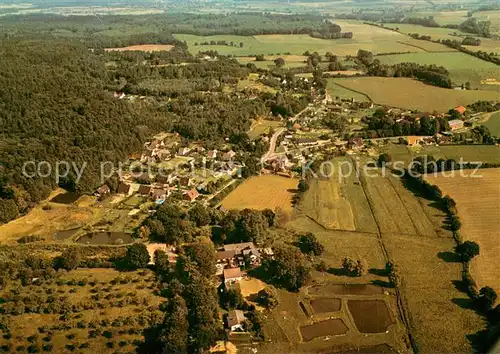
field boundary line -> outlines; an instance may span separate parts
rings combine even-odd
[[[400,194],[394,185],[395,182],[390,178],[386,178],[388,179],[390,184],[401,203],[404,207],[410,219],[415,230],[417,235],[422,236],[426,236],[428,235],[424,235],[419,232],[419,228],[416,225],[412,216],[402,198]],[[421,208],[423,213],[431,225],[433,225],[432,221],[428,218],[427,214],[423,211],[422,205],[419,203],[420,208]],[[438,236],[434,229],[435,235],[433,236],[438,237]]]
[[[411,315],[408,309],[407,301],[403,293],[400,288],[396,286],[394,288],[396,292],[396,296],[397,304],[399,315],[404,324],[407,329],[407,334],[412,348],[414,353],[418,353],[418,347],[412,331],[413,326],[412,323]],[[374,212],[374,208],[365,190],[366,186],[366,181],[364,178],[360,178],[363,176],[359,171],[358,167],[353,158],[351,157],[356,172],[356,176],[362,187],[364,195],[367,200],[369,207],[376,224],[378,231],[378,237],[380,246],[386,262],[390,261],[389,253],[384,243],[383,236],[378,222]]]
[[[418,45],[407,43],[400,41],[395,41],[398,43],[416,48],[423,50],[428,53],[456,53],[460,52],[456,50],[436,51],[429,50],[423,47],[418,46]]]
[[[351,91],[362,95],[368,98],[370,102],[374,102],[375,103],[371,97],[367,94],[348,87],[343,85],[336,82],[332,82],[336,85],[338,85],[338,86]]]

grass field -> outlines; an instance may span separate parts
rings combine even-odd
[[[277,130],[276,129],[283,126],[283,123],[279,121],[262,120],[253,124],[251,129],[248,133],[248,134],[251,140],[255,139],[264,134],[268,134],[271,129]]]
[[[500,204],[500,168],[482,169],[477,172],[478,178],[470,177],[470,171],[464,171],[464,176],[457,174],[452,177],[440,175],[427,177],[430,182],[439,186],[443,193],[451,196],[457,203],[458,214],[462,221],[461,236],[464,240],[471,240],[477,242],[480,246],[480,255],[471,261],[471,268],[472,274],[479,287],[490,286],[500,293],[500,281],[498,274],[497,266],[500,261],[500,235],[498,231],[498,222],[500,215],[498,208]]]
[[[354,98],[356,101],[361,102],[370,101],[370,98],[364,94],[357,92],[351,90],[338,85],[335,83],[334,79],[327,79],[327,90],[329,95],[333,98],[339,97],[341,99],[349,99]]]
[[[22,345],[25,349],[18,352],[40,352],[43,345],[52,345],[50,352],[66,352],[75,351],[89,353],[109,352],[111,347],[122,352],[136,351],[134,340],[143,340],[142,329],[162,320],[163,315],[159,308],[162,298],[152,294],[156,286],[153,273],[148,270],[129,272],[125,275],[113,269],[77,269],[69,272],[59,273],[54,280],[42,281],[40,285],[21,286],[13,283],[2,289],[2,298],[8,300],[2,304],[3,309],[10,308],[23,298],[28,306],[36,298],[35,302],[49,310],[45,313],[32,313],[37,311],[4,315],[9,329],[13,336],[9,339],[5,337],[0,338],[0,345],[10,344],[13,352]],[[58,302],[69,309],[64,315],[50,310]],[[18,299],[12,297],[11,291],[19,292]],[[38,351],[32,349],[38,347]],[[9,298],[14,300],[9,302]]]
[[[500,112],[494,112],[490,117],[483,125],[487,127],[492,135],[498,137],[500,137]]]
[[[407,78],[391,78],[369,77],[364,77],[360,78],[346,78],[332,79],[334,84],[339,84],[349,89],[364,93],[375,103],[400,108],[432,112],[434,111],[445,112],[454,107],[461,105],[466,105],[481,100],[496,100],[500,99],[500,92],[481,90],[473,90],[467,91],[446,89],[424,84],[418,81]]]
[[[394,55],[386,55],[377,57],[383,64],[392,65],[404,62],[411,62],[423,65],[429,65],[433,64],[445,67],[450,73],[451,79],[457,84],[462,84],[468,81],[471,83],[473,88],[499,90],[493,85],[481,85],[481,80],[492,79],[500,80],[500,67],[494,64],[457,51],[456,53],[417,53]]]
[[[422,52],[426,50],[400,42],[409,40],[406,35],[354,21],[337,21],[345,32],[352,31],[355,36],[351,39],[326,40],[312,37],[308,35],[268,35],[246,36],[222,35],[204,37],[184,34],[175,34],[176,38],[187,42],[191,52],[211,50],[216,50],[220,53],[225,55],[244,56],[261,54],[268,55],[275,55],[289,52],[294,55],[301,55],[306,51],[324,54],[329,51],[338,56],[355,55],[360,48],[377,53],[391,53]],[[235,46],[213,45],[194,46],[194,44],[213,40],[223,40],[235,43]],[[244,44],[240,48],[240,43]]]
[[[298,180],[274,175],[263,175],[251,177],[240,185],[225,198],[222,202],[222,206],[227,209],[241,209],[248,208],[260,210],[268,208],[272,210],[280,208],[286,212],[292,212],[292,198],[296,189],[298,184]]]
[[[456,40],[461,41],[462,36],[471,35],[462,32],[458,29],[440,28],[425,27],[423,26],[407,24],[385,24],[385,26],[392,29],[399,28],[399,32],[402,34],[417,33],[421,35],[430,35],[432,40],[441,40],[445,39]],[[470,50],[474,51],[499,52],[500,48],[499,41],[487,38],[481,38],[481,45],[477,46],[465,46]],[[459,36],[454,36],[453,33],[456,32]],[[496,19],[495,23],[499,23]],[[424,41],[418,41],[421,42],[426,42]]]
[[[500,163],[500,147],[493,145],[461,145],[439,146],[429,146],[414,148],[409,148],[405,145],[395,144],[388,144],[381,148],[381,151],[387,153],[392,157],[392,161],[402,161],[406,164],[412,161],[413,158],[424,155],[431,155],[436,159],[454,159],[459,162],[461,158],[466,162]]]

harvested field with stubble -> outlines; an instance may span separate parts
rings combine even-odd
[[[498,293],[500,293],[500,279],[498,275],[498,265],[500,261],[500,211],[498,207],[500,203],[500,168],[492,168],[490,169],[482,169],[477,172],[475,177],[470,177],[472,172],[468,170],[462,171],[463,176],[458,173],[452,177],[446,175],[428,176],[429,182],[436,185],[442,190],[443,194],[451,196],[457,204],[458,214],[462,222],[460,233],[463,240],[471,240],[477,242],[480,246],[480,255],[471,261],[471,271],[474,279],[480,288],[484,286],[490,286]]]
[[[445,112],[454,107],[461,105],[465,106],[479,100],[485,100],[496,101],[500,99],[500,92],[489,90],[468,90],[470,91],[448,89],[427,85],[421,82],[408,78],[361,77],[362,78],[346,78],[330,79],[336,84],[359,93],[365,94],[370,100],[378,104],[407,109],[432,112],[434,111]]]
[[[109,52],[114,51],[137,51],[152,52],[165,51],[169,51],[175,46],[171,45],[151,44],[145,44],[143,45],[134,45],[126,47],[114,48],[105,48],[105,51]]]
[[[290,214],[293,208],[292,203],[292,199],[298,184],[298,180],[293,178],[289,178],[273,175],[263,175],[251,177],[241,184],[222,201],[222,206],[228,210],[233,209],[239,210],[247,208],[262,210],[268,208],[272,210],[279,208]]]

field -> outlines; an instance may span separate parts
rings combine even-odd
[[[500,112],[494,112],[487,121],[482,124],[487,127],[492,135],[498,137],[500,137]]]
[[[279,121],[262,120],[257,122],[253,124],[251,129],[248,134],[251,140],[255,139],[264,134],[267,134],[272,129],[276,130],[277,129],[282,126],[283,126],[283,123]]]
[[[458,52],[454,53],[419,53],[392,55],[386,55],[377,57],[383,64],[392,65],[404,62],[411,62],[423,65],[429,65],[433,64],[444,67],[450,72],[450,76],[453,82],[457,84],[463,84],[468,81],[472,84],[472,88],[487,89],[498,90],[494,85],[481,85],[481,81],[489,79],[493,79],[500,80],[500,68],[496,65],[463,53]]]
[[[135,45],[126,47],[118,48],[105,48],[105,51],[139,51],[150,52],[165,51],[169,51],[175,46],[171,45],[167,45],[149,44],[146,44],[142,45]]]
[[[363,93],[367,96],[374,102],[378,104],[407,109],[431,112],[436,111],[441,112],[445,112],[454,107],[461,105],[465,106],[479,100],[498,100],[500,97],[500,92],[481,90],[473,90],[467,91],[446,89],[424,84],[418,81],[407,78],[391,78],[369,77],[363,77],[361,78],[348,78],[330,79],[336,84],[341,85],[348,89]]]
[[[494,145],[460,145],[438,146],[429,146],[410,148],[405,145],[389,143],[381,148],[381,151],[387,153],[391,156],[393,161],[403,161],[406,166],[414,157],[425,155],[431,155],[436,159],[454,159],[459,162],[461,158],[465,162],[500,163],[500,148]]]
[[[162,320],[163,314],[158,308],[163,299],[152,294],[156,286],[154,274],[148,270],[129,272],[125,275],[113,269],[80,269],[57,274],[55,279],[45,280],[32,285],[22,286],[11,284],[2,290],[2,307],[8,328],[12,335],[10,339],[5,335],[0,340],[0,346],[7,344],[11,346],[11,351],[40,352],[43,346],[50,346],[50,352],[66,352],[75,351],[89,353],[108,352],[112,347],[121,352],[136,351],[136,341],[143,341],[142,330]],[[61,315],[56,306],[70,308]],[[43,310],[33,309],[32,303],[40,305]],[[12,295],[12,291],[18,291],[17,297]],[[39,351],[32,351],[37,347]],[[21,346],[25,349],[16,349]]]
[[[364,24],[354,21],[336,21],[345,32],[352,31],[355,36],[351,39],[344,39],[326,40],[305,35],[267,35],[245,36],[226,35],[206,36],[199,36],[183,34],[175,34],[176,38],[187,42],[191,52],[195,53],[199,51],[215,50],[224,55],[245,56],[261,54],[268,55],[277,55],[287,53],[294,55],[301,55],[306,51],[324,54],[329,51],[338,56],[355,55],[360,48],[377,53],[391,53],[422,52],[426,50],[402,42],[409,40],[406,35]],[[234,46],[218,45],[195,45],[195,43],[208,42],[213,41],[224,40],[229,43],[233,42]]]
[[[496,267],[500,259],[500,236],[498,232],[498,205],[500,205],[500,168],[482,169],[477,172],[478,178],[470,177],[470,171],[465,170],[463,176],[458,174],[452,177],[440,175],[427,177],[430,182],[439,186],[443,193],[451,196],[457,203],[458,214],[462,221],[461,236],[464,240],[471,240],[477,242],[480,246],[480,255],[472,260],[471,267],[471,272],[479,287],[490,286],[500,293],[500,281]]]
[[[461,36],[465,36],[470,34],[464,33],[457,29],[441,28],[434,28],[408,24],[385,24],[385,26],[392,29],[399,28],[399,32],[403,34],[416,33],[423,35],[430,35],[432,40],[443,39],[457,40],[461,41],[462,37],[452,35],[455,32]],[[499,52],[499,41],[487,38],[481,38],[481,45],[477,46],[464,46],[473,51],[485,51],[489,53],[492,52]],[[418,41],[421,42],[426,42],[424,41]],[[495,21],[498,23],[498,20]]]
[[[471,343],[466,336],[482,329],[484,324],[482,319],[472,311],[464,310],[468,297],[457,289],[454,284],[461,278],[460,264],[447,262],[445,257],[440,255],[450,253],[455,245],[451,232],[444,228],[445,212],[435,208],[431,202],[416,196],[404,186],[398,178],[391,175],[382,176],[378,170],[372,170],[358,179],[354,174],[344,178],[340,188],[341,193],[350,204],[354,215],[356,231],[340,230],[327,230],[309,217],[310,210],[302,211],[300,202],[295,218],[287,224],[287,228],[299,233],[304,232],[313,232],[326,248],[321,258],[331,267],[331,273],[336,275],[336,283],[342,283],[346,277],[339,275],[339,268],[343,257],[352,257],[366,260],[371,269],[383,269],[385,261],[380,244],[384,244],[389,256],[400,267],[403,280],[402,293],[405,306],[410,315],[410,326],[421,352],[436,352],[444,345],[454,352],[466,352],[471,350]],[[371,301],[382,288],[372,285],[357,286],[336,284],[322,284],[313,286],[308,289],[309,296],[317,298],[351,296],[367,296]],[[319,282],[331,275],[323,275],[312,278],[314,283]],[[316,194],[311,187],[304,196],[305,200]],[[446,313],[447,326],[442,326],[442,315]],[[321,194],[320,200],[327,200],[332,196],[325,194]],[[373,284],[379,284],[384,279],[372,279]],[[411,156],[411,152],[405,147],[407,153]],[[378,322],[383,327],[384,321]],[[311,313],[318,313],[311,309]]]
[[[222,202],[222,206],[226,209],[236,209],[240,210],[246,208],[261,210],[268,208],[272,210],[279,208],[289,213],[292,211],[292,199],[298,184],[298,180],[274,175],[263,175],[251,177],[240,185],[225,198]]]
[[[349,99],[354,98],[356,101],[361,102],[370,101],[369,97],[359,92],[355,92],[351,90],[344,87],[340,86],[332,79],[327,79],[327,91],[330,97],[334,98],[338,97],[341,99]]]

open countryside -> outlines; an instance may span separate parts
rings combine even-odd
[[[414,80],[405,78],[382,78],[362,77],[364,78],[344,79],[332,79],[334,83],[353,91],[357,95],[362,94],[366,95],[372,102],[393,107],[418,110],[431,112],[435,110],[439,112],[445,112],[454,107],[461,105],[466,105],[481,100],[496,100],[500,99],[500,91],[495,91],[479,90],[467,91],[443,89],[438,87],[430,86]]]
[[[495,353],[500,350],[499,199],[500,161],[500,33],[497,3],[465,0],[304,2],[219,0],[203,2],[117,0],[113,3],[56,0],[34,4],[18,3],[0,4],[0,119],[2,126],[0,153],[0,353],[312,353],[382,353],[393,354],[446,353]]]

